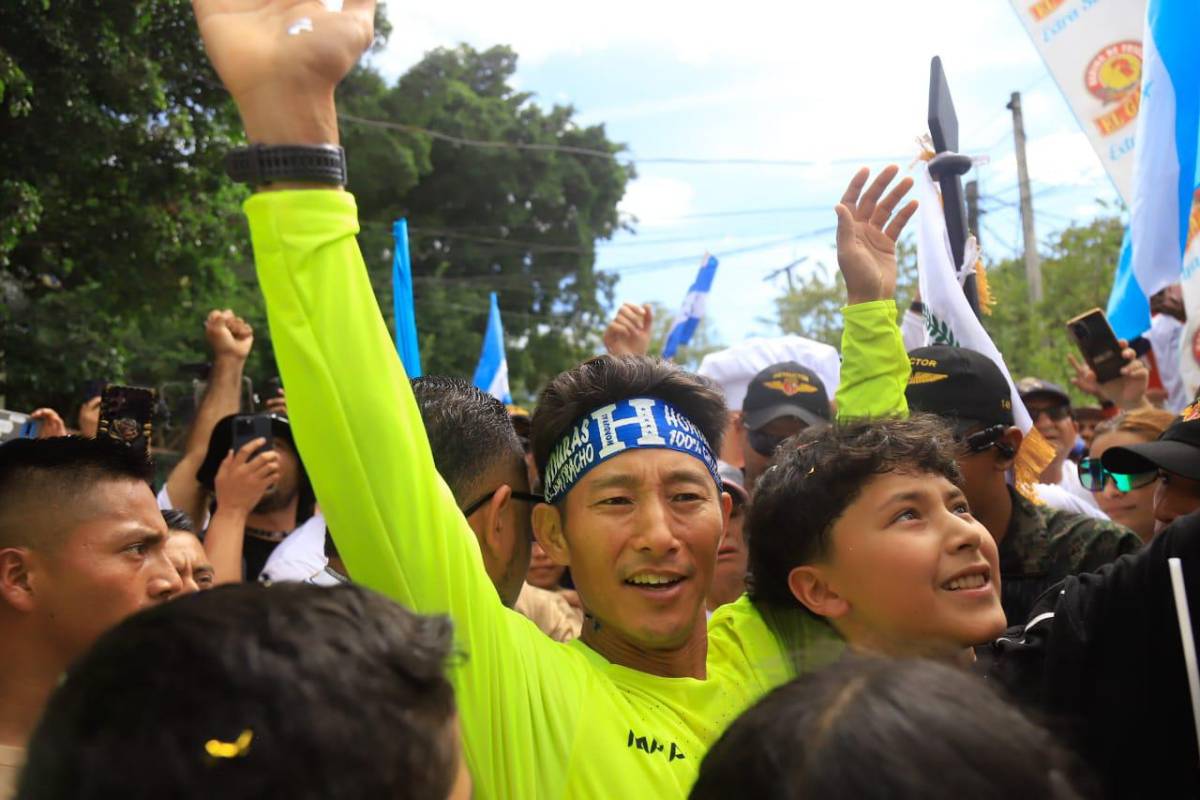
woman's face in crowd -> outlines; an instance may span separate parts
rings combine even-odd
[[[551,590],[558,588],[566,567],[555,563],[536,540],[532,545],[530,565],[527,573],[526,582],[536,587]]]
[[[840,616],[830,618],[850,643],[867,650],[894,655],[952,656],[971,646],[989,641],[1003,632],[1006,622],[1000,603],[1000,580],[996,542],[985,528],[971,516],[964,493],[941,475],[889,473],[872,478],[832,527],[831,552],[820,568],[831,589],[844,603]]]
[[[1111,480],[1107,479],[1103,491],[1095,495],[1099,507],[1114,521],[1131,529],[1146,543],[1153,538],[1155,531],[1154,496],[1158,481],[1127,492],[1120,492]],[[1100,459],[1109,448],[1139,444],[1149,441],[1146,437],[1127,431],[1112,431],[1096,436],[1089,451],[1089,458]]]
[[[566,496],[563,528],[573,581],[588,612],[611,635],[636,648],[647,651],[678,648],[704,627],[704,602],[712,580],[717,551],[726,523],[730,501],[717,487],[710,473],[696,457],[666,449],[637,449],[614,457],[589,471]]]

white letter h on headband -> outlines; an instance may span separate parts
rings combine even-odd
[[[614,403],[593,411],[591,415],[597,422],[602,446],[598,455],[601,460],[625,449],[628,446],[617,438],[617,429],[624,425],[636,424],[640,426],[641,435],[635,443],[640,446],[655,445],[665,445],[665,440],[660,434],[652,412],[656,400],[648,398],[637,398],[624,401],[636,412],[634,416],[617,419],[612,414],[618,409]]]

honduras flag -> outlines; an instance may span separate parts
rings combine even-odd
[[[512,400],[509,387],[508,368],[505,351],[503,330],[496,292],[491,292],[490,297],[490,310],[479,362],[475,373],[473,382],[476,387],[490,394],[506,404],[511,404]]]
[[[411,379],[422,375],[415,319],[411,266],[406,219],[402,218],[394,221],[393,232],[394,242],[393,255],[393,300],[396,346],[407,375]]]
[[[1197,182],[1197,148],[1200,137],[1200,59],[1195,46],[1200,37],[1200,3],[1195,0],[1150,0],[1147,7],[1140,109],[1137,121],[1131,222],[1108,307],[1108,316],[1118,335],[1130,340],[1150,328],[1149,297],[1171,284],[1179,282],[1193,195]]]
[[[695,280],[692,284],[670,331],[662,355],[663,359],[673,358],[678,349],[688,343],[705,314],[707,298],[710,291],[719,261],[713,256],[706,254]]]

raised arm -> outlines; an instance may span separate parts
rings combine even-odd
[[[258,272],[295,438],[329,527],[353,579],[423,613],[450,613],[463,659],[452,671],[469,766],[483,796],[530,797],[559,793],[541,780],[535,753],[553,763],[565,762],[583,689],[583,659],[550,641],[526,620],[504,608],[484,569],[476,540],[436,468],[409,383],[381,315],[355,237],[358,232],[355,200],[343,191],[292,186],[257,193],[246,203]],[[217,0],[193,0],[207,51],[238,105],[251,142],[267,144],[337,144],[338,138],[333,90],[371,41],[373,1],[346,0],[338,12],[316,1],[279,0],[251,5]]]
[[[245,363],[253,346],[253,328],[227,308],[226,310],[211,310],[205,322],[205,334],[213,359],[205,393],[188,433],[184,455],[171,471],[166,484],[166,491],[172,506],[187,513],[201,525],[205,515],[206,490],[196,479],[196,473],[206,454],[213,429],[221,419],[240,410],[240,397]]]
[[[881,171],[864,193],[863,189],[870,175],[866,167],[856,173],[836,208],[838,263],[847,287],[847,305],[843,309],[845,324],[842,343],[841,377],[836,396],[839,419],[906,415],[908,410],[904,392],[911,371],[899,328],[894,298],[897,276],[895,245],[905,226],[917,209],[917,201],[911,201],[896,211],[897,206],[914,183],[911,178],[902,179],[884,198],[883,193],[898,173],[898,167],[890,166]]]

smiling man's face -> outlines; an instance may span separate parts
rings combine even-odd
[[[619,455],[589,471],[566,495],[560,517],[573,580],[589,616],[639,650],[669,650],[683,646],[692,636],[704,633],[704,605],[731,502],[718,488],[702,462],[690,455],[666,449],[638,449]]]

